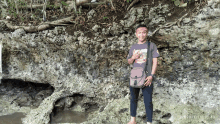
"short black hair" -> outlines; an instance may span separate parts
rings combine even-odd
[[[141,24],[137,26],[135,30],[135,32],[138,28],[143,27],[147,28],[147,26],[142,24]]]

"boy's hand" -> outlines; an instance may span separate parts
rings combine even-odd
[[[140,53],[142,52],[139,51],[135,53],[135,51],[134,49],[132,59],[138,59],[140,57]]]
[[[152,76],[148,76],[146,79],[146,81],[144,85],[147,86],[149,86],[149,88],[152,82],[153,77]]]

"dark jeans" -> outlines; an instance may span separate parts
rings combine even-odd
[[[136,117],[136,114],[138,99],[140,89],[142,89],[142,92],[144,97],[144,101],[146,113],[146,118],[147,120],[145,121],[150,122],[152,122],[153,107],[152,100],[153,85],[153,81],[150,87],[148,85],[146,88],[146,86],[143,88],[134,88],[130,87],[130,92],[131,96],[130,103],[130,113],[132,117]]]

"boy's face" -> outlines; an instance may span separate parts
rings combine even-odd
[[[147,28],[145,27],[141,27],[137,29],[136,32],[136,36],[139,40],[140,41],[142,42],[146,40],[148,32]]]

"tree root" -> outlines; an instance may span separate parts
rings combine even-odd
[[[32,5],[20,6],[18,7],[19,11],[21,9],[37,9],[41,8],[42,9],[44,5],[45,4],[40,4],[38,5]],[[85,3],[81,5],[75,5],[78,6],[82,6],[89,7],[89,6],[93,8],[94,6],[94,8],[98,6],[99,5],[108,3],[106,2],[100,2],[98,3]],[[46,8],[50,8],[52,5],[47,4],[46,7]],[[57,5],[57,8],[59,8],[61,7]],[[69,1],[68,3],[70,4]]]
[[[103,4],[107,4],[107,2],[101,2],[97,3],[85,3],[80,6],[89,7],[90,7],[94,8],[98,6]]]
[[[27,32],[36,32],[40,31],[45,30],[54,26],[61,25],[69,25],[64,23],[75,23],[76,25],[76,22],[71,20],[71,19],[75,17],[73,16],[71,16],[63,19],[62,19],[50,22],[48,22],[42,23],[37,26],[14,26],[7,20],[0,20],[0,22],[1,22],[5,23],[8,28],[12,30],[16,30],[17,29],[22,28]]]
[[[130,10],[133,6],[135,4],[141,0],[135,0],[128,6],[127,10]]]
[[[171,23],[167,23],[164,25],[156,29],[149,37],[153,37],[154,34],[158,31],[163,28],[168,28],[176,24],[177,24],[178,27],[180,27],[180,23],[184,17],[185,17],[189,14],[187,13],[184,15],[176,21]]]
[[[41,4],[37,5],[29,5],[23,6],[19,6],[18,9],[36,9],[41,8],[42,9],[44,5],[45,4]],[[48,6],[47,8],[49,8]]]
[[[113,9],[116,10],[114,6],[112,1],[114,0],[110,0],[111,4]]]
[[[163,28],[167,28],[172,26],[176,24],[177,24],[178,27],[180,27],[180,23],[183,19],[184,18],[189,14],[189,12],[187,13],[180,18],[176,21],[172,23],[168,23],[156,29],[149,37],[151,37],[158,31]],[[196,7],[192,10],[193,12],[196,8]],[[196,15],[198,13],[197,11]]]

